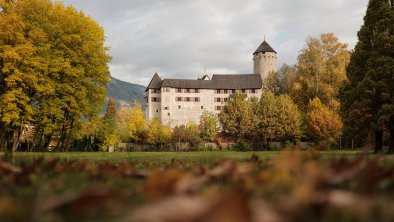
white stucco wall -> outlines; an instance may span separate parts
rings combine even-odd
[[[220,110],[215,109],[216,106],[225,106],[225,102],[215,102],[215,98],[220,98],[223,100],[231,95],[230,90],[229,93],[215,93],[215,90],[211,89],[200,89],[198,93],[188,93],[184,92],[180,93],[174,88],[169,88],[169,91],[161,89],[161,94],[148,93],[148,103],[146,111],[148,114],[147,119],[152,119],[158,114],[163,124],[173,127],[184,124],[185,126],[189,121],[193,121],[197,124],[199,123],[200,117],[205,110],[213,113],[216,115],[220,113]],[[255,93],[248,92],[246,97],[250,98],[254,96],[259,98],[261,96],[262,90],[257,88]],[[199,98],[199,102],[190,101],[190,102],[185,101],[186,96],[192,98],[197,97]],[[159,95],[161,99],[161,102],[152,102],[151,97],[158,97]],[[176,101],[176,97],[182,97],[184,101]]]

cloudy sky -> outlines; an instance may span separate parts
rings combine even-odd
[[[295,64],[299,50],[305,45],[305,41],[308,36],[317,36],[322,33],[333,32],[339,37],[340,41],[348,43],[351,50],[357,41],[357,32],[362,24],[368,1],[364,0],[274,0],[127,0],[63,0],[67,5],[71,5],[91,16],[104,27],[107,39],[106,44],[111,47],[110,55],[114,58],[110,64],[111,75],[122,80],[143,85],[147,85],[155,71],[163,78],[196,78],[203,75],[205,66],[207,74],[218,73],[234,74],[239,73],[252,73],[252,54],[266,36],[266,40],[278,53],[278,68],[284,63]]]

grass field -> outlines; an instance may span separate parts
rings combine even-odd
[[[61,153],[15,153],[0,161],[0,221],[153,221],[226,221],[307,221],[391,221],[394,216],[394,165],[393,156],[384,156],[369,154],[364,155],[358,151],[326,151],[322,152],[294,151],[227,152],[169,152]]]
[[[35,152],[33,153],[25,152],[14,153],[13,158],[15,162],[34,160],[38,158],[53,158],[55,157],[70,160],[87,160],[97,162],[106,161],[111,163],[128,162],[134,163],[167,164],[174,160],[181,161],[186,163],[203,164],[210,163],[216,160],[225,159],[230,159],[238,161],[245,161],[251,158],[253,154],[257,155],[261,160],[269,160],[281,154],[283,151],[269,151],[247,152],[223,151],[207,151],[205,152],[115,152],[111,153],[103,152],[70,152],[66,153],[54,152],[47,152],[43,153]],[[362,151],[324,151],[319,153],[324,157],[330,158],[333,157],[353,157]]]

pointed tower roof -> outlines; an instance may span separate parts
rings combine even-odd
[[[145,91],[147,91],[149,89],[156,89],[160,88],[162,81],[162,80],[157,73],[155,73],[150,82],[148,86]]]
[[[264,40],[263,42],[256,50],[253,54],[254,55],[261,52],[265,53],[266,52],[271,52],[278,53]]]

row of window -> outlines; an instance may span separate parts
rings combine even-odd
[[[176,91],[178,93],[200,93],[200,89],[187,89],[177,88]],[[213,91],[218,94],[231,94],[235,93],[236,90],[234,89],[217,89]],[[241,91],[244,93],[253,93],[251,94],[257,93],[256,89],[242,89]],[[160,89],[151,89],[151,93],[161,93]],[[162,92],[170,92],[170,88],[162,88]]]
[[[236,90],[234,89],[216,89],[214,92],[217,94],[234,94]],[[242,93],[249,93],[253,94],[257,93],[257,90],[255,89],[242,89],[242,91],[241,89]]]
[[[228,98],[214,98],[214,102],[227,102],[228,100]]]
[[[178,93],[200,93],[200,89],[185,89],[177,88],[176,91]]]
[[[163,107],[163,110],[169,110],[169,107]],[[182,108],[181,105],[178,105],[178,109],[181,109]],[[201,109],[204,109],[204,106],[200,106]]]
[[[200,102],[200,97],[177,97],[176,96],[175,101],[180,102],[184,101],[187,102]]]

